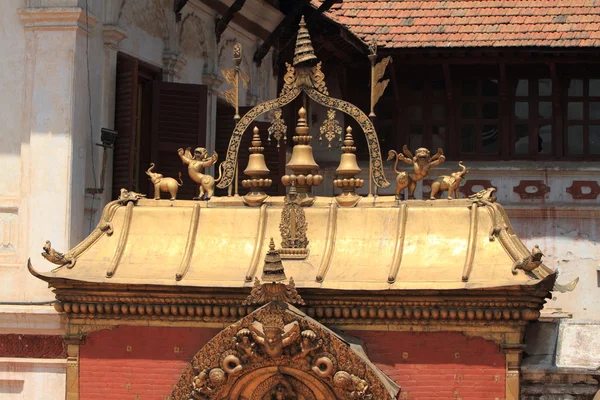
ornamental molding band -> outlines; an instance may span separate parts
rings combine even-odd
[[[184,371],[172,394],[172,400],[259,400],[280,399],[315,400],[396,399],[400,388],[371,363],[358,341],[353,338],[340,336],[287,303],[271,302],[226,328],[209,341],[193,358]]]

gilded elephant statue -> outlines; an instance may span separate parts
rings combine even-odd
[[[181,178],[181,173],[179,173],[179,182],[173,178],[167,177],[166,178],[161,174],[152,171],[156,164],[151,163],[149,168],[146,172],[154,186],[154,198],[159,201],[160,197],[160,192],[168,192],[171,196],[170,200],[175,200],[176,198],[179,187],[183,185]]]
[[[460,196],[459,187],[465,175],[469,172],[466,167],[462,163],[460,160],[458,164],[460,166],[461,170],[457,172],[453,173],[449,176],[441,176],[432,182],[431,187],[430,199],[435,200],[433,199],[439,198],[444,191],[448,191],[448,199],[452,199],[454,197],[459,198]]]

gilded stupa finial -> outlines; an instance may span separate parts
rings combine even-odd
[[[314,53],[314,49],[312,45],[310,35],[306,27],[304,16],[302,16],[299,26],[297,37],[295,50],[293,64],[295,66],[313,60],[318,59]]]
[[[249,150],[250,154],[247,167],[243,173],[250,178],[242,181],[243,186],[251,191],[243,197],[244,202],[250,206],[257,206],[263,203],[269,196],[263,192],[263,188],[270,187],[273,181],[268,176],[270,172],[266,164],[263,152],[264,148],[261,141],[258,127],[255,126],[253,130],[253,136]]]
[[[359,188],[363,188],[364,180],[359,178],[354,178],[355,175],[360,173],[361,171],[354,153],[356,150],[352,134],[352,129],[349,125],[346,129],[346,133],[342,148],[343,153],[340,158],[340,163],[336,171],[336,178],[333,183],[335,187],[342,189],[342,193],[336,197],[336,201],[342,206],[355,206],[361,198],[355,191]]]

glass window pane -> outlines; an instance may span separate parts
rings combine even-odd
[[[552,94],[552,80],[550,79],[539,79],[538,82],[538,92],[540,96],[551,96]]]
[[[432,148],[435,149],[439,148],[443,148],[445,147],[446,139],[446,128],[445,126],[437,125],[433,125],[432,128]]]
[[[412,152],[413,151],[418,148],[423,146],[423,126],[419,125],[410,125],[409,128],[409,150],[410,148]]]
[[[517,81],[515,91],[515,95],[518,96],[526,96],[528,95],[528,91],[529,81],[525,79],[521,79]]]
[[[482,95],[485,96],[497,96],[498,94],[498,80],[483,80],[482,83]]]
[[[583,126],[581,125],[568,126],[567,149],[567,153],[572,155],[577,154],[583,154]]]
[[[516,133],[514,148],[516,154],[529,154],[529,130],[528,125],[522,125],[520,124],[515,126],[515,135]]]
[[[538,142],[538,152],[542,154],[552,154],[552,125],[539,125]]]
[[[515,102],[515,115],[516,119],[522,120],[526,120],[529,119],[529,103],[527,102]]]
[[[477,117],[477,104],[475,103],[463,103],[462,106],[462,112],[461,114],[463,119],[476,119]]]
[[[444,96],[446,95],[445,82],[444,80],[435,80],[431,82],[432,88],[433,96],[439,97]]]
[[[432,107],[432,119],[437,121],[441,121],[445,120],[445,105],[443,104],[433,104]]]
[[[568,89],[568,96],[583,96],[583,80],[579,79],[571,79],[569,80]]]
[[[590,79],[589,82],[589,95],[592,96],[600,96],[600,79]]]
[[[422,107],[419,105],[412,105],[407,108],[407,118],[410,120],[422,120]]]
[[[600,120],[600,102],[590,102],[589,105],[589,118],[592,119],[596,120]]]
[[[483,153],[490,154],[497,154],[499,149],[499,130],[497,125],[484,125],[482,133],[482,149]]]
[[[568,105],[568,119],[573,120],[582,120],[583,118],[583,102],[569,102]]]
[[[499,114],[498,107],[498,103],[485,103],[484,102],[482,111],[483,119],[497,119]]]
[[[589,148],[590,154],[600,154],[600,125],[590,125],[589,128]]]
[[[476,96],[477,94],[477,81],[471,80],[466,80],[462,81],[462,95],[465,96]]]
[[[476,126],[471,124],[462,126],[461,145],[461,152],[466,153],[474,153],[476,150]]]
[[[552,103],[550,102],[540,102],[538,106],[539,117],[544,119],[548,119],[552,117]]]

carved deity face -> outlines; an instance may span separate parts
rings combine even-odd
[[[274,349],[281,346],[282,344],[282,339],[283,331],[279,328],[266,328],[264,332],[266,342],[268,346],[272,349]]]
[[[248,336],[244,335],[241,340],[242,344],[246,345],[250,344],[250,341]]]
[[[303,347],[305,347],[305,348],[310,346],[311,345],[311,341],[310,338],[306,337],[303,337],[302,342]]]
[[[207,157],[208,153],[208,152],[205,148],[199,147],[194,150],[194,159],[197,160],[203,160]]]

